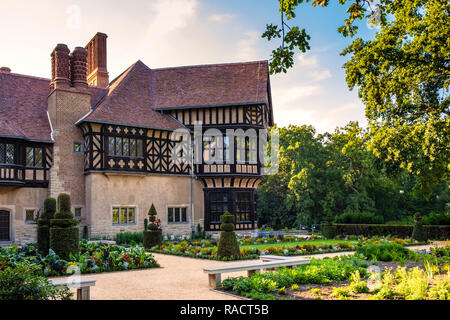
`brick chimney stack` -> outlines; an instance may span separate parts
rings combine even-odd
[[[55,88],[67,88],[71,86],[70,77],[70,60],[69,55],[70,51],[67,46],[68,45],[62,44],[58,44],[53,51],[51,55],[52,67],[52,78],[51,85]]]
[[[85,48],[80,47],[76,47],[72,53],[70,57],[71,67],[70,66],[72,86],[76,88],[87,88],[88,84],[87,83],[87,52]]]
[[[89,85],[106,88],[109,84],[109,77],[107,69],[107,35],[99,32],[93,37],[86,47],[87,53],[87,81]]]

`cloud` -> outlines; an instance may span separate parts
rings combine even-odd
[[[258,60],[260,57],[257,50],[256,46],[260,38],[259,32],[255,31],[248,31],[244,33],[245,38],[238,41],[236,51],[237,53],[236,58],[243,61]]]
[[[315,85],[298,85],[288,88],[284,88],[274,87],[273,91],[276,91],[276,95],[273,96],[274,102],[277,106],[279,110],[291,110],[297,108],[303,104],[302,101],[304,101],[306,98],[318,95],[325,91],[319,86]]]
[[[300,67],[313,68],[318,66],[318,60],[317,56],[311,56],[308,54],[299,54],[297,57],[297,63],[296,61],[297,67]]]
[[[232,14],[212,14],[210,15],[209,15],[208,19],[215,22],[228,22],[236,17]]]
[[[326,69],[322,70],[315,70],[310,73],[311,77],[314,82],[319,82],[323,80],[328,79],[332,77],[330,70]]]
[[[163,38],[167,34],[171,32],[184,27],[188,24],[189,20],[195,16],[198,5],[198,0],[158,0],[151,2],[150,11],[154,14],[151,20],[151,23],[149,27],[149,33],[159,38]]]

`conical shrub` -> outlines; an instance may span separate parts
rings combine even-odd
[[[150,208],[148,214],[150,223],[147,227],[144,223],[143,242],[144,249],[145,248],[149,249],[157,245],[160,245],[162,241],[162,231],[156,219],[157,213],[157,212],[155,207],[153,203]]]
[[[222,222],[221,227],[220,225],[221,231],[218,246],[217,256],[221,258],[225,258],[240,257],[240,250],[236,235],[234,231],[234,216],[227,211],[220,217]]]

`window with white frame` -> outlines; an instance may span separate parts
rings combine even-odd
[[[112,210],[112,224],[114,225],[118,225],[135,224],[136,222],[136,208],[134,207],[113,207]]]
[[[168,207],[168,223],[186,223],[188,222],[187,211],[187,207],[185,206],[183,207]]]

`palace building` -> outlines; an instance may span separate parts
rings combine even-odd
[[[164,234],[187,235],[199,224],[207,231],[219,231],[219,216],[229,210],[235,217],[236,230],[252,230],[257,227],[256,192],[259,183],[263,180],[261,160],[256,155],[261,147],[248,137],[227,137],[226,130],[254,130],[258,133],[273,125],[273,117],[268,62],[262,61],[152,69],[139,60],[110,82],[107,67],[107,34],[97,33],[85,47],[77,47],[71,52],[65,44],[58,44],[51,54],[51,79],[12,73],[7,67],[0,68],[0,242],[28,243],[36,241],[36,225],[34,221],[46,197],[56,197],[63,192],[71,195],[73,214],[80,220],[80,231],[87,226],[89,237],[111,237],[120,232],[139,232],[144,230],[144,220],[151,205],[155,204]],[[194,147],[200,153],[201,162],[175,161],[172,156],[178,141],[172,137],[175,130],[187,130],[193,138],[196,124],[201,124],[201,133],[213,129],[224,135],[202,139]]]

